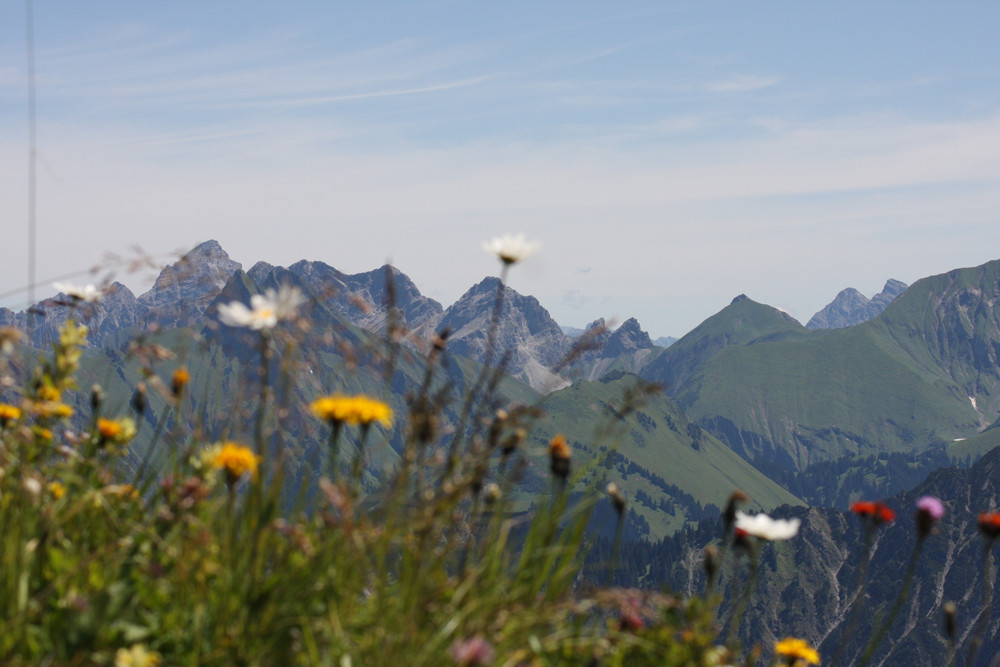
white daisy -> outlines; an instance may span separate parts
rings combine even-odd
[[[251,296],[250,308],[240,302],[233,302],[220,305],[218,309],[220,321],[229,326],[236,327],[247,327],[254,330],[269,330],[275,327],[279,321],[293,317],[297,309],[306,299],[296,287],[282,286],[278,291],[268,288],[263,295],[258,294]]]
[[[800,526],[800,520],[796,518],[788,520],[774,519],[763,513],[749,515],[741,511],[736,511],[735,528],[755,537],[769,541],[790,539],[796,535]]]
[[[528,242],[523,234],[506,234],[483,244],[484,250],[496,256],[505,264],[513,264],[526,258],[538,250],[541,245],[537,242]]]
[[[92,284],[88,284],[84,286],[79,286],[67,283],[56,282],[52,285],[55,289],[69,297],[75,301],[81,301],[91,303],[97,303],[102,299],[103,295],[102,291]]]

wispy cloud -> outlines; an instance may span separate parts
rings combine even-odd
[[[780,81],[780,78],[776,76],[763,76],[743,74],[736,74],[729,78],[708,83],[704,85],[704,89],[710,92],[717,93],[730,93],[749,92],[759,90],[777,85]]]

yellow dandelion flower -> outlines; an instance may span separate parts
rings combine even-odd
[[[67,492],[66,487],[61,483],[57,481],[53,481],[48,484],[47,487],[49,491],[56,500],[63,498]]]
[[[97,431],[104,443],[110,441],[122,444],[126,443],[134,437],[136,433],[136,425],[132,419],[128,417],[115,420],[100,417],[97,421]]]
[[[221,445],[211,461],[211,466],[225,471],[231,484],[247,473],[250,473],[251,477],[256,479],[261,457],[254,454],[251,449],[233,442],[226,442]]]
[[[333,423],[345,423],[355,425],[368,425],[376,421],[387,427],[391,426],[393,412],[387,403],[363,395],[345,396],[337,394],[318,398],[310,404],[310,408],[315,416]]]
[[[104,418],[100,418],[97,422],[97,427],[98,431],[103,438],[110,439],[117,437],[121,432],[121,425],[117,422],[113,420]]]
[[[16,421],[21,418],[22,412],[20,408],[13,405],[2,403],[0,406],[0,427],[6,426],[9,422]]]
[[[797,664],[802,660],[805,664],[820,665],[820,656],[817,650],[810,646],[808,642],[802,639],[788,637],[775,643],[775,654],[784,657],[789,664]]]

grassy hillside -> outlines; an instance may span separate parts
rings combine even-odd
[[[791,323],[782,323],[778,311],[746,299],[734,303],[670,348],[642,372],[645,377],[665,384],[687,414],[749,459],[768,459],[770,464],[799,470],[813,463],[849,455],[865,455],[897,451],[923,451],[974,434],[998,417],[1000,381],[997,359],[1000,352],[1000,261],[958,271],[916,282],[880,316],[861,325],[845,329],[809,333]]]
[[[585,481],[602,485],[613,481],[633,499],[629,506],[649,522],[649,537],[659,538],[701,518],[701,507],[708,515],[716,515],[734,489],[743,489],[759,508],[769,509],[782,504],[801,504],[800,500],[770,480],[714,437],[687,421],[663,393],[656,391],[635,401],[631,408],[626,397],[639,381],[635,376],[620,374],[615,378],[597,382],[583,381],[549,395],[542,404],[546,414],[535,434],[535,446],[541,448],[555,433],[562,433],[572,445],[576,466],[592,466]]]

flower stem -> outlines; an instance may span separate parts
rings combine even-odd
[[[993,579],[992,555],[991,548],[995,540],[987,537],[984,541],[983,556],[983,609],[977,622],[975,631],[971,642],[969,654],[966,664],[972,666],[974,658],[983,640],[983,636],[991,615]]]
[[[867,571],[871,558],[871,549],[875,530],[874,521],[865,521],[866,530],[864,543],[862,551],[862,560],[859,565],[855,597],[852,602],[849,620],[847,627],[841,637],[850,638],[860,618],[861,611],[863,606],[862,602]],[[847,641],[840,641],[836,652],[830,664],[834,666],[838,664],[846,646]]]
[[[337,479],[339,470],[339,436],[342,429],[342,422],[337,420],[332,422],[329,440],[329,458],[328,463],[330,470],[330,480],[335,483]]]
[[[924,539],[923,535],[918,535],[916,545],[907,568],[901,589],[887,618],[880,624],[867,645],[859,663],[859,667],[863,667],[870,662],[875,650],[879,645],[890,628],[907,597],[912,583],[921,551]]]

